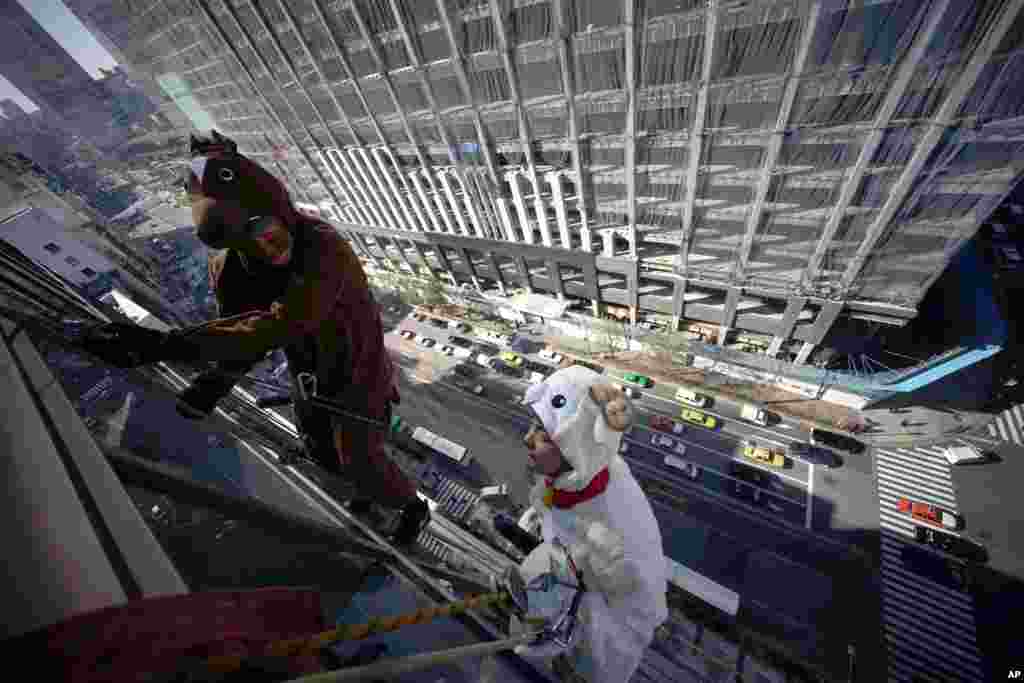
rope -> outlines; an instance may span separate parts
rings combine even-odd
[[[270,645],[263,654],[278,657],[291,657],[315,654],[318,650],[332,643],[343,641],[361,640],[374,635],[395,631],[405,626],[423,623],[442,617],[462,614],[469,610],[511,602],[511,597],[506,591],[478,595],[442,606],[430,608],[421,608],[415,612],[394,617],[380,618],[372,618],[364,624],[352,625],[344,625],[311,636],[282,640]],[[236,654],[207,658],[207,666],[211,672],[222,674],[230,673],[241,668],[245,658]]]

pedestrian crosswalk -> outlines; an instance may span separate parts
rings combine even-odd
[[[877,492],[880,509],[882,606],[883,634],[888,652],[889,680],[909,683],[916,680],[961,681],[966,682],[984,680],[983,667],[977,645],[973,598],[961,588],[951,570],[955,562],[918,544],[914,538],[914,524],[909,517],[899,512],[897,505],[900,497],[932,504],[954,513],[958,510],[949,466],[940,447],[913,448],[877,449],[875,459]]]
[[[994,437],[1020,445],[1024,445],[1024,405],[1016,405],[998,414],[987,428],[989,434]]]

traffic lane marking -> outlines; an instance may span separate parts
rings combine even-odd
[[[754,463],[745,458],[737,458],[735,452],[731,450],[727,453],[677,435],[672,435],[673,438],[682,442],[688,446],[688,454],[690,446],[715,454],[716,458],[713,462],[719,464],[721,459],[731,462],[740,462],[762,471],[768,474],[777,476],[781,479],[787,480],[798,484],[800,489],[804,488],[805,481],[776,469],[764,467]],[[624,438],[640,446],[653,450],[649,435],[655,434],[661,433],[639,425],[634,425],[632,433]],[[640,430],[648,434],[646,437],[633,436]],[[667,454],[672,451],[663,451]]]
[[[737,416],[727,417],[711,409],[698,408],[674,399],[674,392],[672,397],[668,397],[657,394],[654,390],[661,385],[671,387],[674,383],[658,383],[647,388],[626,382],[644,392],[642,396],[647,396],[671,403],[676,406],[696,409],[727,419],[735,420],[742,419]],[[717,405],[719,401],[737,406],[737,414],[742,406],[750,403],[734,399],[725,398],[721,399],[714,399],[713,405]],[[784,424],[786,419],[790,419],[794,423],[787,428],[801,428],[802,424],[794,418],[787,418],[780,414],[775,413],[780,419],[780,424]],[[625,373],[612,369],[608,369],[609,376],[625,381],[621,376]],[[683,385],[675,384],[677,388]]]
[[[807,493],[806,518],[805,525],[807,529],[812,529],[813,507],[814,496],[813,498],[814,484],[813,474],[814,466],[809,464],[809,475]]]
[[[807,495],[806,489],[801,486],[795,486],[785,490],[794,492],[796,497],[789,497],[768,486],[762,486],[735,477],[717,468],[691,458],[700,468],[704,472],[712,474],[725,482],[737,482],[742,485],[760,489],[764,495],[802,507],[806,505]],[[666,468],[667,472],[676,476],[685,476],[664,464],[664,456],[672,453],[663,452],[641,443],[632,446],[623,454],[623,458],[630,458],[651,464],[660,468]]]
[[[784,499],[783,512],[777,513],[761,506],[756,505],[738,496],[717,492],[713,489],[688,479],[680,474],[677,478],[674,473],[665,471],[661,468],[634,458],[627,461],[641,478],[651,480],[670,489],[671,493],[676,496],[694,492],[712,499],[724,508],[753,517],[763,522],[783,523],[787,526],[802,527],[803,514],[802,507],[796,502]]]
[[[671,405],[675,410],[673,416],[679,416],[679,408],[690,408],[713,416],[724,421],[722,425],[722,431],[739,436],[739,434],[727,428],[727,426],[740,425],[750,430],[769,434],[773,437],[788,438],[786,442],[779,441],[765,436],[756,435],[758,439],[786,447],[793,439],[787,435],[778,433],[771,429],[750,423],[735,416],[727,416],[712,410],[696,408],[652,394],[644,394],[638,401],[646,399],[654,399]]]

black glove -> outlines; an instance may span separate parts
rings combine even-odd
[[[185,418],[197,420],[204,419],[210,415],[218,402],[226,394],[212,390],[209,386],[198,383],[193,383],[177,397],[176,408],[177,412]]]
[[[197,349],[180,335],[154,330],[130,323],[113,322],[101,325],[85,332],[78,341],[78,345],[84,350],[117,367],[130,368],[166,360],[197,360]]]

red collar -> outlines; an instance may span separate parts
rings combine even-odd
[[[579,491],[565,491],[552,487],[552,480],[547,481],[551,504],[555,507],[561,509],[571,508],[578,504],[591,499],[603,493],[606,489],[610,480],[610,474],[607,467],[601,470],[588,484],[585,488]]]

